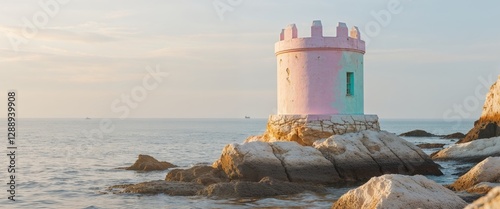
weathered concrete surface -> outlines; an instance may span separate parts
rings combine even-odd
[[[267,142],[280,141],[294,141],[302,145],[311,146],[316,140],[325,139],[333,135],[338,135],[366,130],[380,131],[380,127],[377,115],[271,115],[268,120],[266,132],[261,136],[247,138],[246,142],[253,141],[263,141]]]
[[[454,209],[466,207],[467,203],[451,191],[436,183],[422,176],[385,175],[380,177],[374,177],[362,186],[350,191],[342,196],[338,201],[333,204],[332,209],[351,209],[368,208],[372,209],[399,208],[429,208]]]

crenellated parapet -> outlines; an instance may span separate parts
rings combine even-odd
[[[324,36],[323,31],[322,21],[316,20],[312,22],[311,31],[311,37],[306,37],[298,38],[298,30],[295,24],[292,24],[283,29],[280,35],[280,41],[275,44],[275,51],[276,55],[293,51],[323,50],[352,51],[364,54],[365,52],[365,42],[361,38],[360,30],[356,27],[352,27],[350,30],[345,23],[339,22],[336,30],[337,32],[336,37]]]

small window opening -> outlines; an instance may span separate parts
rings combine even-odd
[[[354,73],[352,72],[347,72],[347,83],[346,81],[347,85],[347,89],[346,94],[348,96],[353,96],[354,94]]]

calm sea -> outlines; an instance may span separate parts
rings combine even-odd
[[[275,207],[298,208],[330,208],[331,203],[351,188],[329,188],[330,195],[319,195],[307,193],[293,196],[259,199],[236,199],[224,200],[201,197],[172,197],[164,195],[147,196],[143,195],[125,195],[101,194],[107,187],[118,184],[134,183],[164,179],[167,171],[144,173],[114,169],[118,167],[130,166],[140,154],[149,154],[162,161],[167,161],[186,168],[201,163],[211,163],[218,158],[225,144],[244,141],[248,136],[260,134],[265,131],[267,119],[141,119],[113,120],[111,125],[114,130],[100,129],[101,119],[20,119],[17,134],[18,149],[16,153],[16,202],[7,201],[8,159],[6,145],[0,148],[4,154],[0,159],[1,166],[0,173],[0,208],[7,208],[268,208]],[[446,134],[454,132],[467,132],[473,125],[473,121],[463,121],[459,123],[449,123],[437,120],[381,120],[382,129],[398,134],[415,129],[422,129],[437,134]],[[428,177],[442,184],[451,183],[456,177],[457,168],[465,165],[455,162],[440,163],[446,176],[438,177]],[[434,142],[453,143],[452,141],[435,138],[405,138],[413,143]],[[1,126],[0,134],[6,137],[6,126]],[[425,150],[428,154],[436,150]]]

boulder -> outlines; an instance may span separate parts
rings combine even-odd
[[[469,193],[486,194],[494,188],[496,187],[500,187],[500,183],[499,183],[481,182],[467,189],[466,191]]]
[[[436,143],[425,143],[423,144],[419,144],[417,145],[419,148],[426,149],[443,148],[445,145],[446,144]]]
[[[456,143],[465,143],[480,139],[485,139],[500,136],[500,81],[500,77],[491,87],[488,93],[484,104],[482,113],[479,119],[474,123],[474,127],[468,132],[464,138]]]
[[[152,157],[148,155],[139,155],[137,161],[131,166],[124,169],[128,170],[147,171],[152,171],[165,170],[170,168],[177,167],[177,166],[172,164],[168,162],[161,162]]]
[[[118,185],[107,188],[114,193],[124,193],[145,194],[149,195],[164,194],[174,196],[192,196],[197,195],[198,191],[203,190],[204,186],[196,183],[186,182],[169,182],[161,180],[156,181],[146,182],[135,184]]]
[[[467,190],[468,189],[472,189],[469,191],[477,190],[484,191],[485,186],[489,185],[484,185],[473,188],[472,187],[482,182],[500,183],[500,157],[489,157],[475,166],[468,172],[453,183],[450,187],[451,188],[457,191]]]
[[[431,157],[435,160],[452,160],[475,161],[480,161],[485,159],[491,156],[500,156],[500,137],[494,137],[496,138],[484,139],[478,140],[466,143],[460,144],[455,144],[449,147],[432,154]]]
[[[497,188],[492,189],[486,196],[482,197],[466,207],[465,209],[496,209],[500,208],[500,187],[495,187]]]
[[[195,166],[188,169],[175,169],[169,172],[166,176],[165,181],[169,181],[192,182],[199,183],[199,184],[208,185],[216,183],[229,181],[226,175],[222,170],[216,169],[210,166]]]
[[[280,160],[287,174],[289,181],[294,182],[303,182],[327,184],[332,183],[339,182],[340,178],[333,165],[330,161],[323,157],[321,152],[309,146],[302,146],[295,142],[275,142],[270,144],[276,157]]]
[[[268,143],[259,141],[252,142],[241,144],[234,143],[225,146],[222,152],[220,159],[216,161],[213,165],[214,168],[224,171],[227,175],[229,179],[234,180],[252,181],[256,182],[265,177],[271,177],[280,180],[287,181],[289,180],[281,161],[277,158],[273,151],[273,147]]]
[[[236,181],[221,183],[213,184],[207,187],[198,193],[201,195],[208,196],[215,196],[221,198],[247,198],[251,197],[256,198],[269,197],[281,195],[290,195],[302,193],[308,191],[319,193],[325,193],[326,191],[324,187],[305,184],[294,183],[282,181],[267,177],[265,177],[258,182]]]
[[[354,181],[361,180],[366,180],[374,176],[378,176],[391,173],[404,174],[442,175],[438,165],[431,160],[422,150],[413,144],[402,139],[394,134],[383,131],[367,131],[333,136],[327,139],[315,142],[313,146],[321,152],[335,167],[342,179]]]
[[[333,204],[332,208],[337,209],[381,208],[431,208],[452,209],[463,208],[468,204],[454,193],[440,185],[422,176],[385,175],[380,177],[374,177],[362,186],[350,191],[342,196],[338,201]]]
[[[462,133],[458,132],[455,133],[447,135],[440,137],[443,139],[463,139],[466,135]]]
[[[410,137],[437,137],[437,135],[432,134],[423,130],[412,130],[414,131],[410,131],[405,133],[400,134],[399,136]]]

